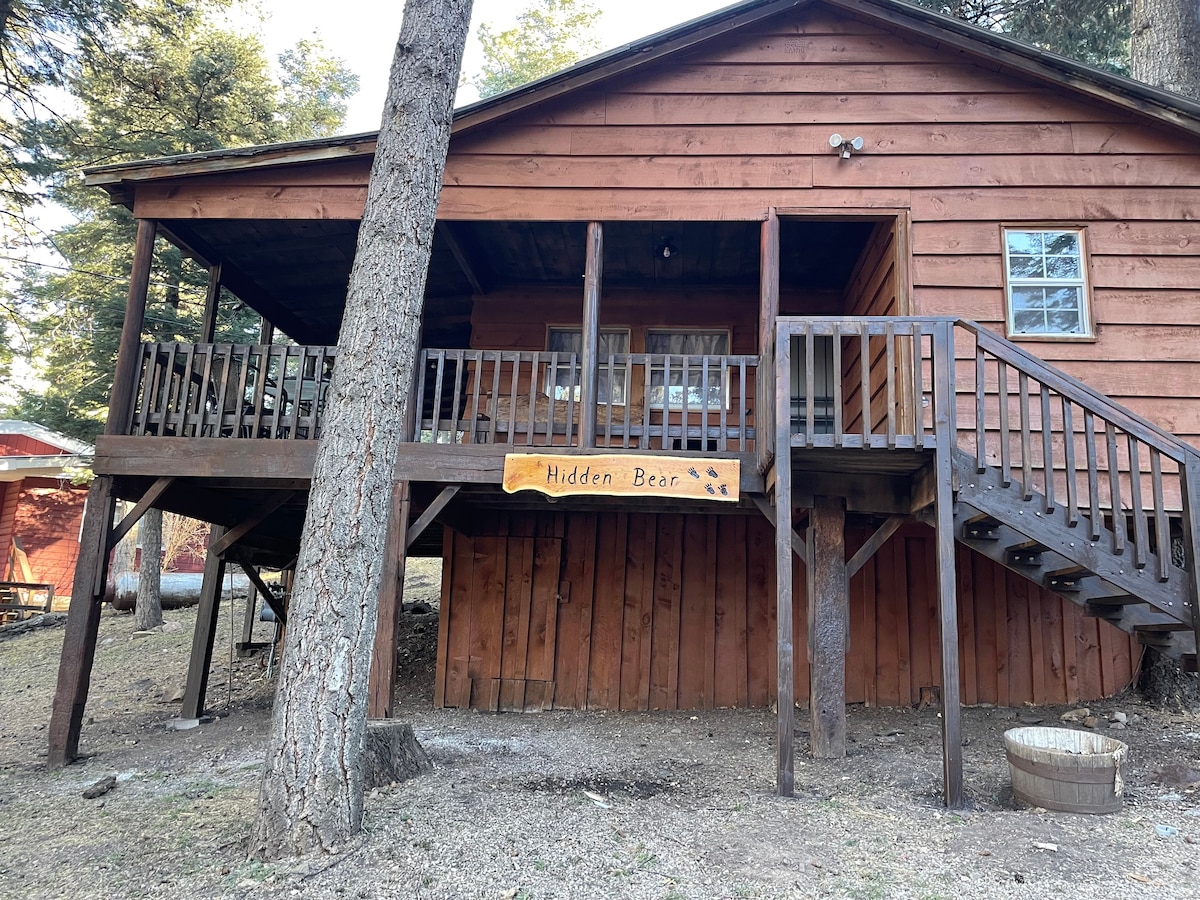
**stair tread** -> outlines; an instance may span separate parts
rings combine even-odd
[[[1128,605],[1133,605],[1146,603],[1147,601],[1133,594],[1125,593],[1127,594],[1121,594],[1089,599],[1088,606],[1107,606],[1118,607]]]
[[[1096,574],[1082,566],[1070,566],[1063,568],[1045,573],[1047,578],[1079,578],[1093,576]]]
[[[1188,631],[1192,630],[1192,625],[1176,620],[1174,621],[1166,621],[1155,623],[1148,623],[1136,625],[1135,632],[1160,633],[1167,633]]]
[[[1049,549],[1045,544],[1035,540],[1030,540],[1010,545],[1005,548],[1008,552],[1017,551],[1036,553],[1044,552]]]

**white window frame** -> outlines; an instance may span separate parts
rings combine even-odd
[[[677,336],[682,335],[719,335],[725,338],[725,352],[717,355],[724,356],[731,355],[732,334],[730,329],[714,328],[648,328],[645,335],[648,355],[652,336],[657,335]],[[702,411],[704,407],[703,398],[693,403],[683,384],[659,385],[665,389],[663,399],[657,402],[651,401],[651,408],[658,409],[680,410],[684,408],[683,397],[688,396],[686,408],[690,411]],[[730,385],[728,376],[722,384],[718,385],[720,397],[716,404],[710,401],[708,409],[713,412],[730,406]],[[655,377],[662,378],[664,370],[662,365],[651,365],[647,374],[649,396],[655,390]],[[699,364],[693,368],[689,358],[689,374],[696,373],[697,377],[703,377],[702,369]],[[715,372],[710,368],[709,373],[710,382],[722,376],[719,366]],[[682,374],[682,367],[671,366],[671,375]],[[678,399],[674,398],[678,391]]]
[[[1006,327],[1008,337],[1023,340],[1065,340],[1094,338],[1094,329],[1091,311],[1091,291],[1088,276],[1088,253],[1085,228],[1073,226],[1037,225],[1004,225],[1001,234],[1004,268]],[[1074,235],[1078,251],[1079,269],[1077,277],[1038,277],[1014,275],[1012,255],[1025,258],[1026,254],[1010,254],[1009,235],[1020,233],[1046,235]],[[1014,291],[1022,288],[1046,289],[1053,288],[1073,288],[1078,293],[1079,331],[1022,331],[1017,328],[1017,311],[1014,299]],[[1043,260],[1055,258],[1042,253]]]
[[[597,358],[598,376],[597,403],[602,405],[625,406],[628,395],[628,387],[626,383],[626,368],[622,366],[614,369],[613,373],[616,390],[612,387],[606,392],[604,388],[604,381],[607,377],[607,359],[603,363]],[[551,385],[551,373],[548,362],[544,381],[543,393],[554,400],[562,402],[568,401],[573,393],[575,403],[581,402],[581,360],[570,375],[570,385],[574,390],[568,393],[566,384]],[[546,348],[551,348],[554,333],[572,333],[582,335],[582,326],[560,325],[552,325],[547,328]],[[601,327],[598,333],[610,335],[623,335],[625,348],[621,353],[626,354],[630,353],[631,330],[627,327]],[[558,373],[569,371],[569,367],[564,363],[560,362]]]

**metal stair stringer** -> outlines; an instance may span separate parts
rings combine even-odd
[[[1086,518],[1071,527],[1062,506],[1047,512],[1044,497],[1036,493],[1027,501],[1018,482],[1005,487],[996,468],[978,472],[975,458],[961,451],[954,452],[958,486],[955,508],[955,537],[959,541],[1044,588],[1074,602],[1138,638],[1142,642],[1194,669],[1196,660],[1196,642],[1191,619],[1188,572],[1171,566],[1169,580],[1160,583],[1154,575],[1157,561],[1151,555],[1144,570],[1134,566],[1131,557],[1111,553],[1112,533],[1102,529],[1101,539],[1091,542]],[[1068,589],[1058,589],[1047,583],[1049,574],[1076,567],[1087,573]],[[995,523],[987,537],[970,538],[963,529],[978,515],[986,515]],[[1014,562],[1009,548],[1029,542],[1046,549],[1034,552],[1037,562]],[[1128,594],[1142,602],[1129,602]]]

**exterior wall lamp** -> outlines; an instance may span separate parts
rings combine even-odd
[[[844,139],[839,133],[835,133],[829,137],[830,146],[839,153],[842,159],[849,159],[853,152],[860,151],[864,145],[864,141],[861,136],[857,136],[852,139]]]

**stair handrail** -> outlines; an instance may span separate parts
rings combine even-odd
[[[976,322],[962,318],[955,320],[955,325],[975,335],[977,345],[1004,362],[1018,369],[1095,414],[1128,432],[1181,465],[1200,462],[1200,451],[1152,422],[1121,406],[1084,383],[1070,376]]]

